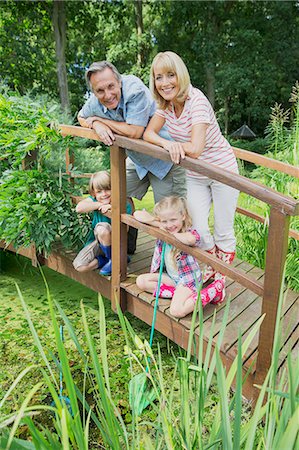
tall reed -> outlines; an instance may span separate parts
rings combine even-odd
[[[296,376],[290,354],[288,358],[288,365],[278,383],[280,336],[280,319],[277,320],[272,365],[263,385],[259,387],[260,393],[250,418],[245,423],[242,414],[243,400],[242,396],[243,374],[242,360],[263,319],[259,319],[246,337],[239,332],[237,356],[227,373],[220,358],[220,348],[229,314],[230,304],[227,300],[223,320],[216,345],[213,340],[215,325],[215,313],[210,328],[208,342],[204,341],[204,323],[201,302],[197,302],[192,318],[191,330],[187,352],[175,358],[175,369],[172,383],[165,384],[160,348],[155,356],[148,342],[140,339],[119,309],[119,318],[125,337],[125,357],[129,357],[131,378],[137,369],[145,372],[150,356],[151,362],[148,378],[157,395],[157,399],[151,406],[157,418],[150,423],[143,423],[132,410],[133,421],[130,427],[125,424],[113,400],[113,391],[110,381],[107,350],[105,317],[103,303],[100,295],[98,312],[100,341],[100,349],[96,348],[95,341],[91,333],[83,303],[81,303],[81,311],[84,328],[84,348],[80,342],[73,326],[58,303],[52,300],[48,289],[49,308],[58,353],[65,386],[65,394],[70,398],[72,413],[59,398],[57,373],[42,346],[22,294],[18,288],[19,295],[35,342],[44,364],[41,368],[41,381],[30,390],[16,414],[5,418],[1,426],[3,431],[0,443],[2,449],[87,449],[92,448],[89,438],[91,423],[94,433],[96,429],[103,448],[112,449],[233,449],[295,449],[298,443],[297,420],[299,408],[298,390],[299,380]],[[81,360],[84,377],[81,388],[77,386],[72,375],[66,350],[61,342],[57,314],[64,325],[69,338],[73,341]],[[214,418],[212,426],[207,432],[205,418],[210,412],[207,403],[207,395],[214,380],[215,371],[219,397],[214,407]],[[30,405],[31,400],[42,384],[46,384],[56,405]],[[45,428],[30,416],[41,411],[53,412],[53,428]],[[32,441],[23,441],[14,437],[20,423],[27,423]],[[0,403],[0,408],[21,380],[34,367],[32,366],[22,372]],[[87,380],[93,387],[92,408],[87,399],[86,387]],[[281,295],[279,311],[283,308]],[[230,390],[235,379],[235,390]],[[146,424],[147,432],[143,431]]]

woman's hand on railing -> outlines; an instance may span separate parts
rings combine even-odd
[[[174,163],[179,164],[181,159],[184,159],[185,157],[185,152],[182,143],[179,142],[169,141],[163,145],[164,149],[165,149],[169,152],[171,159]]]

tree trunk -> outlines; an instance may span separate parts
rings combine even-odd
[[[208,65],[206,68],[206,72],[207,92],[207,96],[213,108],[214,108],[215,100],[215,76],[214,69],[212,66]]]
[[[68,87],[67,78],[66,62],[65,58],[66,38],[66,25],[65,2],[62,0],[53,0],[53,7],[52,22],[54,31],[55,41],[55,46],[57,66],[57,72],[59,91],[62,108],[66,111],[70,110]]]
[[[229,105],[230,97],[226,96],[225,98],[224,105],[225,112],[224,117],[224,133],[226,137],[228,135],[229,127]]]
[[[143,31],[143,25],[142,4],[142,0],[135,0],[135,11],[136,15],[137,35],[138,46],[137,63],[138,67],[143,67],[144,65],[144,52],[142,39]]]

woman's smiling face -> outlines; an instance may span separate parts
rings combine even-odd
[[[155,86],[160,96],[167,101],[174,101],[179,92],[179,88],[177,76],[175,72],[165,69],[160,68],[157,66],[154,70],[154,74]]]

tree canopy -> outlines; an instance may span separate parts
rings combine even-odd
[[[2,83],[23,93],[32,92],[46,93],[53,97],[60,98],[63,107],[70,108],[74,116],[82,104],[86,90],[84,71],[92,61],[107,59],[113,62],[121,72],[133,73],[139,76],[147,83],[152,58],[158,51],[171,50],[177,52],[184,60],[191,74],[192,83],[204,91],[214,106],[225,132],[229,134],[245,122],[259,135],[263,134],[272,105],[276,102],[286,105],[291,87],[296,82],[299,54],[298,38],[299,34],[299,3],[295,1],[280,2],[276,1],[259,2],[249,1],[186,1],[126,0],[82,1],[78,2],[49,0],[32,2],[8,0],[0,3],[0,70]]]

